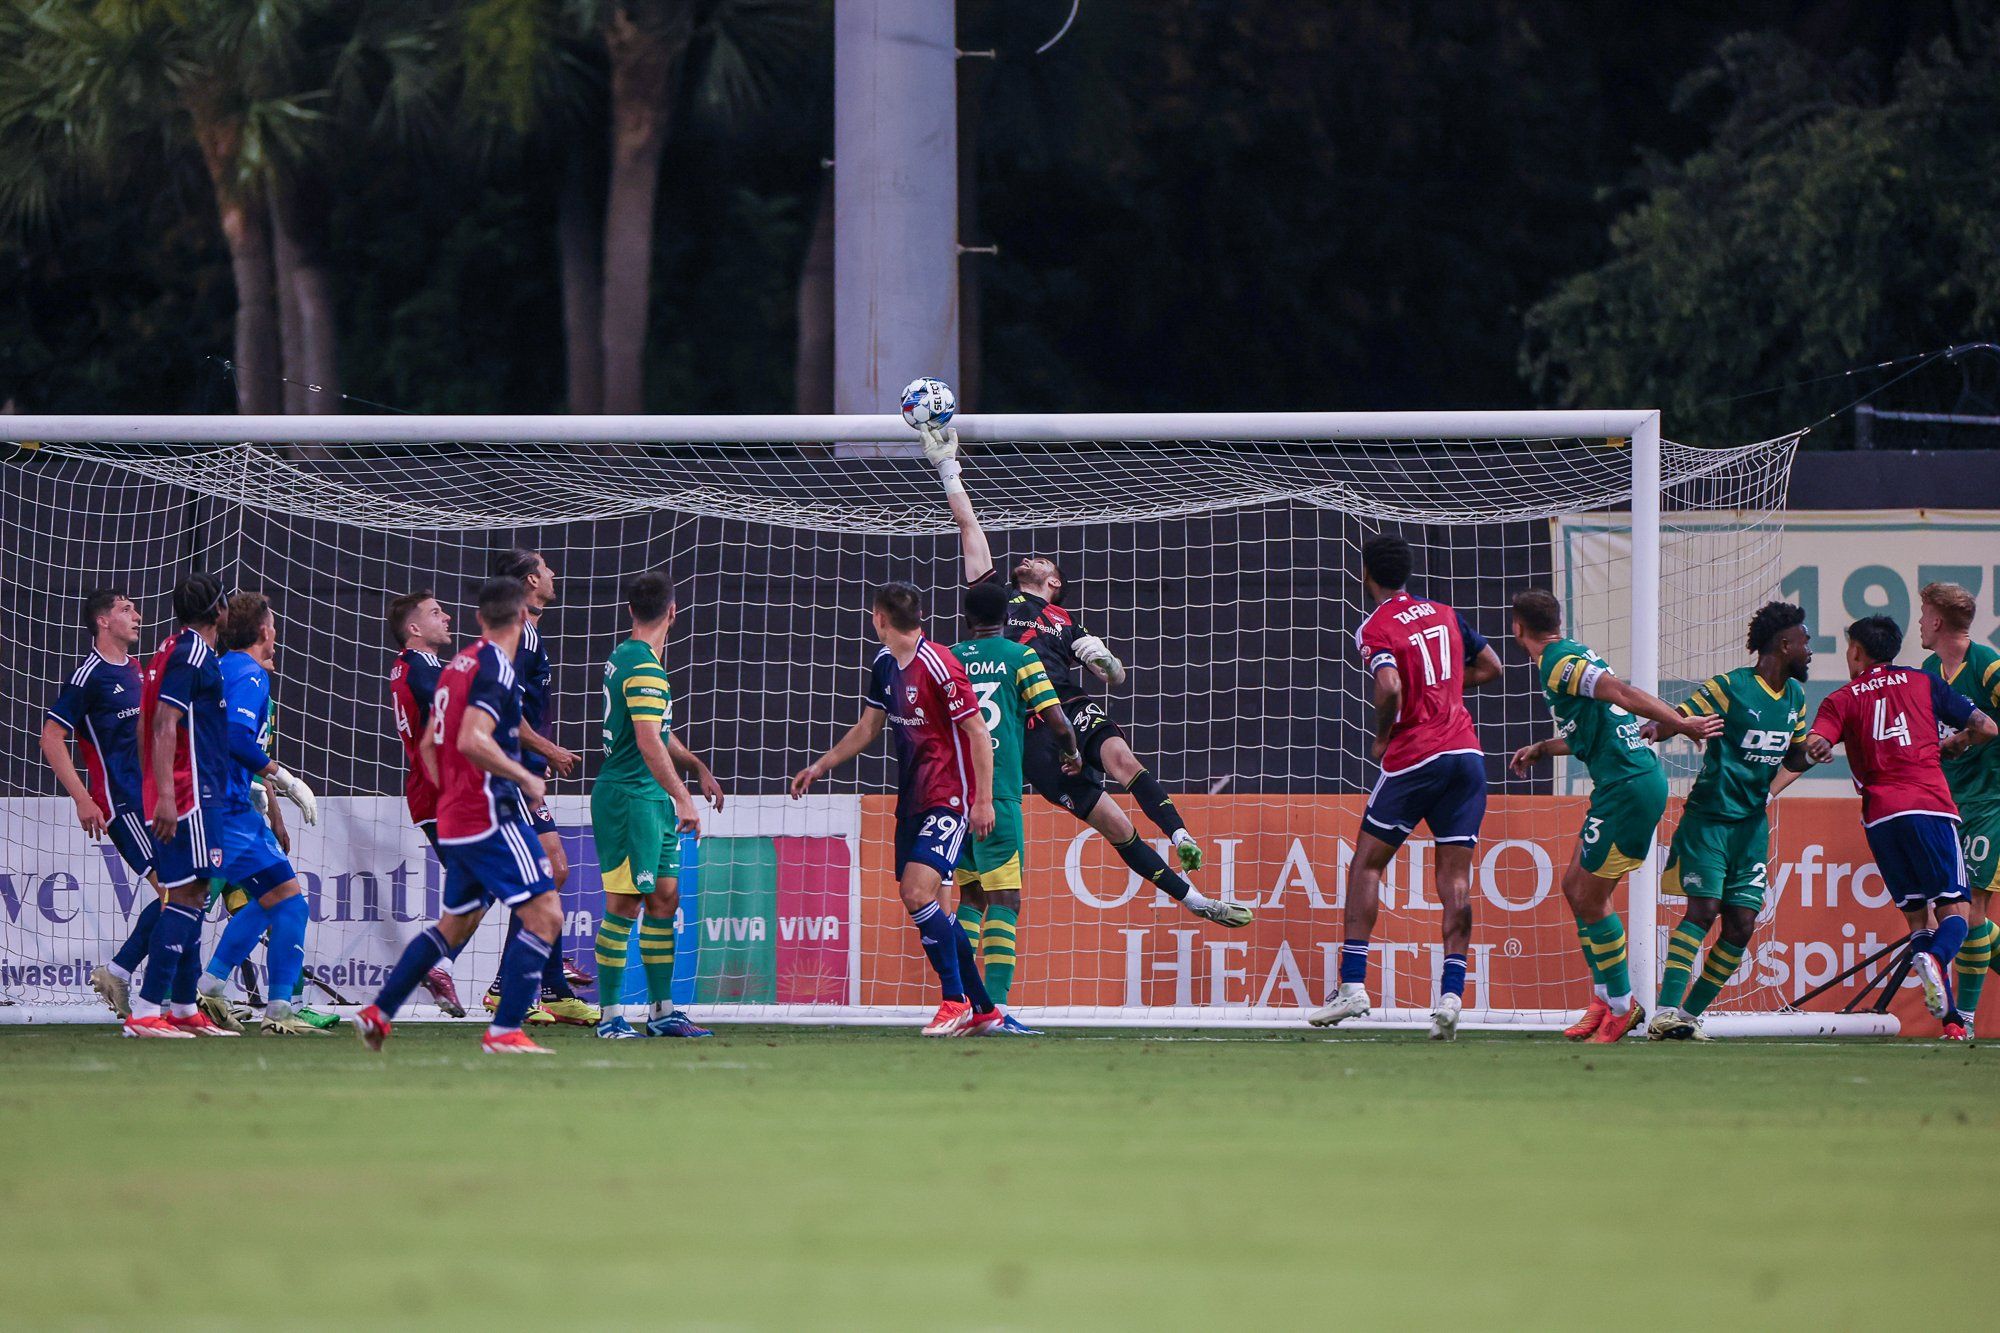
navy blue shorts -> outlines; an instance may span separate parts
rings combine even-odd
[[[1383,774],[1372,791],[1363,815],[1364,830],[1390,847],[1400,846],[1420,822],[1427,825],[1436,842],[1469,845],[1476,843],[1488,796],[1483,755],[1471,753],[1446,753],[1395,774]]]
[[[107,825],[107,834],[121,857],[136,875],[144,875],[152,869],[157,857],[157,850],[148,823],[135,811],[125,813],[112,818]]]
[[[527,821],[536,837],[558,832],[557,825],[546,801],[529,810],[527,816]]]
[[[525,819],[502,820],[498,828],[481,838],[465,842],[440,841],[439,853],[445,873],[441,910],[448,915],[460,915],[480,910],[497,901],[512,907],[554,888],[550,864]]]
[[[1931,903],[1963,902],[1969,897],[1958,822],[1942,815],[1908,814],[1887,819],[1863,829],[1887,889],[1898,907],[1909,911]]]
[[[965,844],[968,822],[965,815],[942,806],[897,819],[895,839],[895,872],[899,881],[908,863],[915,862],[931,867],[948,883],[952,880]]]
[[[154,869],[161,887],[171,889],[222,874],[224,854],[220,842],[213,839],[208,812],[198,808],[180,818],[172,839],[155,843]]]

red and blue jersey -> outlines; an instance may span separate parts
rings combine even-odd
[[[144,686],[142,669],[132,656],[114,663],[92,649],[62,687],[46,715],[70,730],[83,761],[88,789],[109,817],[135,811],[145,818],[144,789],[140,760],[139,723]]]
[[[907,818],[938,807],[966,813],[976,792],[971,752],[957,723],[978,711],[978,704],[962,665],[948,649],[920,635],[915,654],[907,665],[899,665],[888,648],[882,648],[873,660],[865,705],[885,710],[894,737],[900,768],[897,816]]]
[[[389,675],[392,709],[406,761],[405,797],[413,823],[421,825],[436,818],[438,790],[420,760],[421,741],[430,722],[432,706],[444,665],[435,654],[417,649],[405,649],[399,656]]]
[[[1831,743],[1844,745],[1853,780],[1862,800],[1864,827],[1904,815],[1925,814],[1959,817],[1940,763],[1938,721],[1963,729],[1975,708],[1934,674],[1880,663],[1832,692],[1821,704],[1811,730]]]
[[[547,735],[549,701],[551,696],[552,660],[535,623],[524,616],[522,635],[513,663],[521,694],[521,720],[540,734]],[[520,759],[526,768],[540,776],[547,771],[547,762],[540,754],[528,753]]]
[[[178,730],[174,766],[177,812],[184,817],[199,807],[226,801],[235,760],[231,757],[224,683],[216,650],[197,630],[186,626],[164,643],[148,665],[142,693],[140,727],[143,798],[149,811],[156,797],[151,759],[151,733],[158,707],[174,707],[184,716]]]
[[[520,819],[523,803],[516,783],[475,766],[458,748],[458,738],[467,709],[477,708],[494,717],[493,738],[506,757],[520,761],[521,690],[512,660],[484,636],[457,654],[442,670],[432,709],[433,740],[440,771],[440,786],[436,807],[437,833],[440,843],[465,843],[485,838],[505,823]]]
[[[1489,646],[1457,611],[1439,602],[1398,591],[1375,608],[1356,633],[1356,643],[1370,678],[1383,667],[1396,667],[1402,682],[1401,704],[1382,762],[1382,772],[1388,776],[1412,769],[1445,753],[1482,754],[1476,731],[1463,702],[1464,669]]]

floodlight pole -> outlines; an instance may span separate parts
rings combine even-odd
[[[1661,436],[1659,412],[1645,414],[1630,436],[1632,474],[1630,588],[1631,684],[1656,695],[1661,689],[1661,602],[1662,553]],[[1634,1000],[1650,1012],[1655,998],[1659,944],[1659,849],[1656,845],[1628,880],[1628,948]]]
[[[894,412],[902,385],[927,374],[956,384],[959,367],[959,297],[957,239],[957,104],[954,0],[843,0],[834,7],[835,69],[834,185],[835,195],[834,404],[840,414]],[[896,440],[911,449],[913,434]]]

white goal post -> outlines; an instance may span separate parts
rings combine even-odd
[[[667,661],[689,736],[732,790],[709,853],[690,853],[693,910],[680,925],[691,1000],[703,1019],[884,1021],[923,1011],[929,996],[877,848],[892,777],[872,760],[803,806],[783,802],[777,776],[823,748],[850,718],[865,660],[864,587],[894,575],[929,588],[932,636],[956,638],[957,537],[911,431],[898,416],[26,416],[0,417],[0,439],[11,441],[0,519],[34,634],[8,634],[0,692],[10,749],[0,773],[0,850],[15,906],[0,922],[0,1020],[105,1018],[76,971],[114,948],[135,896],[108,855],[84,844],[33,744],[50,689],[85,648],[71,607],[96,582],[128,587],[149,614],[142,655],[161,637],[163,593],[197,565],[271,594],[280,618],[278,758],[327,784],[333,815],[297,849],[316,904],[308,955],[364,991],[437,882],[400,809],[401,755],[384,737],[382,604],[397,592],[434,584],[455,615],[493,548],[523,543],[545,551],[568,589],[543,626],[559,662],[555,729],[571,750],[595,750],[595,671],[619,635],[619,580],[658,563],[674,570],[687,622]],[[1258,925],[1227,935],[1135,890],[1075,822],[1026,795],[1029,840],[1018,1004],[1039,1023],[1286,1025],[1326,981],[1366,765],[1351,633],[1360,620],[1357,543],[1369,530],[1404,529],[1419,552],[1417,580],[1470,616],[1514,668],[1472,704],[1496,774],[1507,745],[1547,723],[1507,636],[1504,596],[1528,582],[1556,583],[1572,621],[1599,628],[1615,670],[1653,693],[1739,642],[1747,614],[1777,590],[1775,542],[1796,437],[1710,451],[1663,442],[1657,410],[958,415],[970,490],[996,545],[1058,556],[1083,590],[1079,618],[1130,645],[1135,679],[1108,702],[1212,856],[1197,882],[1256,905]],[[1567,857],[1581,770],[1496,785],[1501,812],[1475,931],[1506,928],[1475,962],[1470,1025],[1554,1025],[1588,990],[1544,881]],[[1436,933],[1420,838],[1392,880],[1382,931],[1383,1023],[1421,1022]],[[1747,966],[1716,1012],[1712,1032],[1893,1032],[1892,1018],[1796,1013]],[[1636,992],[1649,1005],[1661,962],[1657,848],[1624,895]],[[588,965],[594,865],[579,864],[585,887],[566,890],[569,954]],[[590,856],[582,782],[552,787],[575,863]],[[462,984],[484,984],[499,927],[490,921],[460,964]],[[1159,834],[1111,784],[1147,838]]]

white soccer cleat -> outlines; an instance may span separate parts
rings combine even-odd
[[[1925,1006],[1934,1018],[1944,1019],[1946,1013],[1945,989],[1940,967],[1935,956],[1927,951],[1920,951],[1916,958],[1916,969],[1920,978]]]
[[[1349,1019],[1366,1018],[1371,1010],[1370,1000],[1364,987],[1357,985],[1343,988],[1325,1005],[1311,1012],[1306,1018],[1310,1025],[1317,1027],[1331,1027]]]
[[[1432,1013],[1429,1034],[1430,1040],[1443,1041],[1455,1041],[1462,1008],[1462,1001],[1459,996],[1447,994],[1441,997]]]
[[[1648,1039],[1653,1041],[1670,1040],[1686,1040],[1695,1038],[1697,1031],[1696,1021],[1678,1007],[1666,1007],[1654,1014],[1647,1028]]]
[[[130,987],[128,979],[120,977],[107,966],[99,965],[93,971],[89,980],[90,987],[101,996],[117,1017],[123,1019],[130,1016]]]
[[[1253,922],[1254,914],[1249,908],[1237,903],[1209,899],[1198,905],[1190,905],[1189,910],[1202,919],[1233,929],[1247,926]]]

